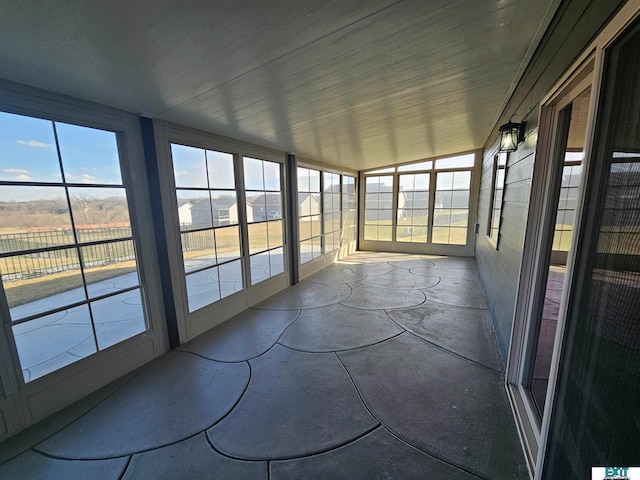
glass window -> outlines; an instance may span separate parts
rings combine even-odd
[[[393,176],[388,176],[372,176],[366,177],[365,188],[365,211],[364,234],[365,240],[392,241],[393,201]]]
[[[436,185],[432,239],[433,243],[457,245],[465,245],[467,241],[467,235],[469,211],[469,199],[471,183],[471,171],[454,171],[452,172],[436,172]]]
[[[172,144],[171,148],[176,191],[179,224],[189,313],[202,308],[226,296],[224,291],[225,285],[232,284],[240,291],[244,286],[242,270],[224,266],[235,262],[241,255],[240,231],[238,225],[238,198],[235,186],[235,172],[233,155],[201,148],[182,145]]]
[[[399,176],[399,188],[397,202],[397,220],[396,241],[426,243],[428,240],[429,194],[430,178],[430,173],[422,173],[418,174],[403,174]]]
[[[284,255],[282,246],[284,241],[282,187],[281,178],[281,164],[274,162],[252,158],[244,157],[243,162],[246,197],[246,211],[248,224],[248,231],[251,283],[255,284],[268,279],[285,271]]]
[[[324,171],[323,176],[324,183],[323,192],[323,206],[324,249],[325,253],[330,252],[340,247],[341,213],[341,179],[339,174]]]
[[[322,253],[321,243],[322,231],[320,223],[322,204],[320,181],[321,172],[317,170],[300,167],[297,168],[298,184],[298,218],[300,247],[300,263],[305,263],[315,258],[319,257]]]
[[[356,240],[357,234],[356,198],[355,183],[355,178],[347,175],[342,175],[342,232],[341,245],[343,245]]]
[[[505,152],[500,152],[494,158],[494,183],[491,214],[490,217],[489,234],[490,238],[494,241],[497,247],[499,235],[499,231],[501,222],[501,213],[503,201],[503,195],[505,183],[508,154]]]
[[[9,320],[25,383],[34,380],[140,333],[148,328],[144,312],[135,243],[132,234],[127,190],[122,179],[117,136],[114,132],[0,112],[0,262],[1,282],[9,307]]]

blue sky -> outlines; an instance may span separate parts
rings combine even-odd
[[[233,155],[194,147],[172,144],[171,147],[175,181],[178,188],[193,188],[230,189],[235,189],[233,163]],[[279,164],[246,157],[243,162],[245,185],[246,190],[263,190],[265,183],[268,190],[278,190],[280,186]],[[209,178],[209,185],[207,185],[207,171]]]
[[[0,180],[23,182],[61,182],[61,174],[52,121],[0,112]],[[122,184],[115,133],[101,130],[61,123],[56,123],[61,156],[67,182],[86,184]],[[0,200],[20,200],[49,199],[59,196],[60,189],[34,186],[19,188],[21,198],[0,198]],[[108,192],[104,190],[96,190],[96,196],[106,196]]]

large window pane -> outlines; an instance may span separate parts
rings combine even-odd
[[[270,249],[284,245],[283,244],[283,223],[281,219],[276,221],[270,222],[267,223],[268,235],[268,245]]]
[[[82,305],[59,312],[44,316],[32,321],[13,326],[12,330],[25,382],[34,380],[70,364],[78,361],[97,351],[88,305]]]
[[[0,155],[3,173],[0,177],[0,266],[3,289],[9,304],[12,329],[24,375],[27,382],[56,370],[111,344],[98,341],[93,312],[89,305],[89,299],[112,294],[130,289],[138,292],[138,303],[142,310],[139,278],[126,191],[121,174],[118,141],[115,132],[12,115],[0,114],[0,143],[4,142]],[[127,313],[123,307],[111,309],[110,318],[114,324],[126,321]],[[23,163],[22,171],[17,171],[11,160],[18,152]],[[118,341],[129,338],[129,330],[120,328]],[[140,332],[147,328],[142,314],[143,322]]]
[[[232,154],[206,149],[177,145],[173,144],[171,149],[174,156],[174,176],[178,187],[191,187],[177,189],[176,194],[182,246],[188,304],[190,312],[200,309],[244,287],[241,262],[228,262],[241,257],[238,195],[235,184],[235,160]],[[249,165],[256,162],[255,169],[255,185],[263,186],[262,164],[257,160],[245,159],[245,163]],[[180,172],[179,168],[192,169],[199,175],[197,179]],[[253,221],[251,208],[247,208],[248,221]],[[262,196],[263,214],[265,204],[262,192],[256,192],[256,197]],[[219,278],[224,273],[230,277],[224,281]],[[240,275],[235,271],[240,267]]]
[[[209,188],[235,190],[234,163],[233,155],[216,151],[206,150],[207,165],[207,169],[209,181]]]
[[[210,193],[206,190],[185,190],[181,189],[176,191],[176,197],[178,209],[178,218],[180,230],[184,231],[186,230],[207,228],[213,226]]]
[[[196,270],[209,266],[217,265],[216,250],[216,240],[212,229],[199,231],[182,233],[181,238],[184,267],[186,273]]]
[[[218,267],[211,268],[186,275],[186,286],[189,312],[193,312],[220,299],[220,292],[218,272]]]
[[[458,245],[465,245],[466,241],[468,222],[471,175],[471,171],[458,171],[454,172],[436,172],[436,186],[432,241],[434,243]]]
[[[0,180],[5,181],[32,182],[61,182],[62,180],[53,127],[53,122],[24,116],[0,112]]]
[[[238,223],[238,209],[236,192],[223,190],[224,191],[211,191],[211,210],[213,221],[213,226],[224,226]]]
[[[219,228],[215,230],[215,238],[217,257],[218,263],[241,257],[240,238],[240,230],[238,226],[230,226],[232,227]]]
[[[205,152],[203,149],[175,144],[171,144],[171,152],[173,164],[175,184],[177,188],[207,188],[207,169]]]
[[[251,256],[249,263],[252,284],[256,284],[273,276],[269,258],[270,254],[269,250],[282,245],[282,227],[284,215],[281,186],[281,163],[245,157],[243,161],[247,208],[249,252]]]
[[[391,241],[391,233],[393,217],[393,176],[375,176],[366,178],[365,195],[365,228],[364,232],[366,240]],[[375,225],[380,225],[380,228],[376,229],[367,228],[368,225]]]
[[[131,233],[129,213],[126,191],[124,188],[102,188],[96,187],[76,188],[72,187],[68,189],[72,215],[78,240],[84,242],[130,237]]]
[[[45,312],[54,308],[82,301],[85,299],[79,259],[76,247],[67,249],[50,250],[22,255],[17,255],[0,258],[0,266],[5,293],[10,309],[11,320],[17,320]]]
[[[140,289],[136,289],[124,293],[99,300],[91,303],[91,308],[94,320],[98,345],[101,350],[147,330],[142,306],[141,293]]]
[[[60,123],[55,123],[66,183],[109,184],[122,184],[118,150],[115,133],[91,128]]]
[[[222,299],[233,294],[243,289],[243,284],[242,261],[237,259],[236,261],[225,263],[219,266],[220,290],[220,295]]]
[[[74,243],[74,237],[71,228],[71,220],[64,187],[0,186],[0,234],[0,253],[5,253],[67,245]]]
[[[399,175],[399,188],[397,206],[397,221],[398,227],[396,231],[396,241],[413,242],[427,242],[428,211],[430,178],[430,174],[426,173],[419,174],[405,174]]]
[[[304,263],[320,255],[320,253],[314,253],[313,245],[320,244],[320,237],[322,233],[319,214],[323,202],[325,211],[333,208],[333,200],[327,195],[326,191],[321,193],[321,188],[320,184],[321,172],[318,170],[298,167],[298,203],[299,205],[298,216],[299,237],[301,241],[299,246],[300,258],[300,262]],[[331,183],[331,175],[326,173],[323,176],[326,182]]]
[[[133,287],[140,283],[137,273],[137,264],[133,241],[125,241],[95,244],[81,248],[83,270],[89,296],[94,297]]]
[[[268,249],[268,239],[267,222],[260,223],[248,224],[248,230],[249,248],[251,254],[258,252],[263,251]]]

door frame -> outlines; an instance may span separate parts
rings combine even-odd
[[[640,0],[630,0],[616,15],[567,71],[542,101],[539,110],[540,119],[525,238],[505,377],[506,387],[527,462],[531,478],[540,479],[544,463],[556,389],[559,366],[565,351],[571,350],[572,338],[565,336],[567,312],[574,296],[577,270],[576,258],[582,242],[581,236],[588,212],[583,209],[584,197],[590,183],[598,179],[590,178],[592,152],[601,94],[605,50],[640,14]],[[583,176],[579,190],[573,238],[567,260],[567,270],[559,312],[544,411],[540,420],[522,384],[524,373],[528,364],[526,356],[530,340],[530,319],[540,301],[541,248],[546,240],[545,235],[554,234],[544,227],[548,212],[548,199],[557,129],[558,112],[589,85],[591,86],[588,123],[586,129],[583,162]],[[537,203],[541,197],[546,200]]]

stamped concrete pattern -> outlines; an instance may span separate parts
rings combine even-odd
[[[369,479],[392,480],[401,479],[422,480],[427,479],[472,480],[477,477],[436,459],[401,441],[382,427],[347,445],[322,454],[288,461],[273,462],[271,468],[271,480],[287,480],[302,479],[309,480],[342,479],[346,480],[359,479]]]
[[[378,419],[394,433],[424,451],[440,459],[486,478],[515,478],[526,475],[526,468],[521,464],[520,447],[500,375],[496,372],[460,358],[409,333],[404,334],[377,345],[338,354],[353,378],[367,406]]]
[[[278,345],[263,356],[251,361],[252,380],[246,393],[232,413],[207,432],[212,443],[222,452],[232,457],[252,460],[290,458],[318,453],[343,444],[371,430],[378,424],[364,407],[358,396],[357,392],[340,362],[333,353],[302,353]]]
[[[182,350],[191,352],[213,360],[228,362],[246,361],[264,353],[270,349],[299,315],[299,310],[270,311],[258,310],[250,308],[239,314],[231,321],[226,322],[203,334],[181,347]]]
[[[494,336],[473,259],[415,255],[358,252],[233,318],[146,367],[86,413],[51,436],[32,442],[32,448],[0,465],[0,478],[190,479],[195,478],[248,479],[370,479],[527,479],[527,473],[503,384]]]
[[[267,462],[249,462],[232,459],[222,455],[212,449],[203,432],[194,437],[165,447],[134,455],[127,469],[124,480],[133,480],[144,478],[159,480],[176,480],[180,479],[189,480],[212,478],[223,480],[265,480],[267,476]]]
[[[249,368],[246,363],[229,364],[210,361],[188,353],[176,352],[157,361],[95,408],[61,431],[40,444],[38,448],[44,453],[58,457],[78,459],[93,459],[118,457],[166,445],[181,440],[209,427],[230,411],[245,390],[249,377]]]
[[[127,464],[128,458],[121,458],[89,461],[83,460],[72,461],[52,458],[33,451],[26,452],[0,466],[0,478],[4,480],[27,480],[78,479],[107,480],[119,480]]]
[[[402,333],[403,329],[394,323],[383,310],[363,310],[338,304],[316,309],[309,309],[302,311],[299,318],[287,331],[280,340],[281,344],[296,350],[311,352],[325,352],[338,351],[356,348],[377,343]]]

